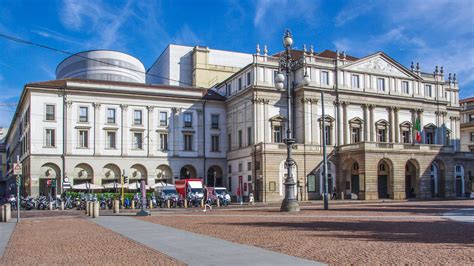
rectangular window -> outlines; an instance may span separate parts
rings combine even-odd
[[[352,87],[355,88],[360,88],[360,79],[359,75],[352,75]]]
[[[232,142],[231,134],[228,134],[228,151],[230,151],[232,147],[232,143],[231,140]]]
[[[432,97],[432,89],[431,85],[425,85],[425,95],[429,97]]]
[[[228,173],[232,173],[232,165],[228,165]]]
[[[331,126],[327,125],[325,126],[326,140],[326,145],[332,145],[331,130]]]
[[[46,129],[45,132],[45,146],[48,147],[55,147],[55,130],[53,129]]]
[[[242,130],[239,130],[238,133],[238,146],[240,149],[243,145],[242,136]]]
[[[239,163],[238,166],[239,173],[240,171],[241,173],[243,169],[242,164],[243,163]]]
[[[166,126],[168,125],[167,112],[160,112],[159,123],[160,126]]]
[[[143,133],[134,133],[133,136],[133,149],[143,149]]]
[[[469,114],[469,122],[474,122],[474,114]]]
[[[381,142],[386,142],[386,130],[384,129],[378,129],[378,141]]]
[[[407,81],[402,81],[402,93],[408,94],[410,93],[409,88],[409,82]]]
[[[116,122],[116,110],[113,108],[108,108],[107,111],[107,123],[111,124],[115,124]]]
[[[402,134],[403,143],[411,143],[411,140],[410,131],[406,130],[408,131],[403,131]]]
[[[247,171],[251,171],[251,162],[248,162],[247,165]]]
[[[474,142],[474,132],[471,132],[470,137],[471,142]]]
[[[44,120],[50,121],[54,121],[55,119],[55,106],[53,105],[46,105],[46,119]]]
[[[79,130],[79,148],[88,148],[88,131],[86,130]]]
[[[352,128],[352,143],[356,143],[360,142],[360,128]]]
[[[142,111],[140,110],[134,110],[134,125],[142,125],[143,120],[142,117]]]
[[[239,78],[238,81],[238,90],[240,91],[242,88],[242,78]]]
[[[116,132],[112,131],[108,131],[106,134],[107,140],[107,144],[106,148],[109,149],[115,149],[116,147]]]
[[[185,134],[184,137],[184,150],[187,151],[191,151],[193,150],[192,146],[193,146],[192,140],[193,142],[193,135],[191,134]]]
[[[79,110],[79,122],[88,122],[88,107],[80,107]]]
[[[160,150],[165,151],[169,150],[168,149],[168,134],[166,133],[161,133],[159,134],[160,144]]]
[[[377,81],[377,90],[380,91],[385,91],[385,79],[383,78],[378,78]]]
[[[211,151],[215,152],[219,151],[219,135],[215,135],[211,136]]]
[[[248,127],[247,130],[247,145],[251,145],[253,144],[252,141],[252,127]]]
[[[247,74],[247,80],[246,78],[247,82],[247,86],[250,86],[251,84],[251,74],[249,71]]]
[[[192,117],[192,113],[184,113],[184,127],[192,127],[193,125]]]
[[[282,142],[282,127],[280,126],[274,126],[273,129],[273,139],[275,143],[279,143]]]
[[[227,95],[230,96],[232,92],[232,88],[231,84],[227,84],[226,87]]]
[[[329,85],[329,72],[325,71],[322,71],[321,74],[321,84],[325,85]]]
[[[218,129],[219,127],[219,115],[217,114],[212,114],[211,117],[211,128],[214,129]]]

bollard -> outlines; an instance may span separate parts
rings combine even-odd
[[[221,199],[217,198],[217,207],[220,207],[220,200]]]
[[[114,210],[113,212],[117,214],[119,213],[120,205],[119,200],[114,200]]]
[[[86,201],[85,204],[85,213],[88,217],[89,213],[89,201]]]
[[[341,192],[341,200],[344,200],[344,192]]]
[[[7,203],[3,205],[4,211],[3,209],[4,214],[3,217],[4,215],[3,221],[5,222],[9,222],[11,218],[11,204],[9,203]]]
[[[90,201],[89,204],[89,216],[92,217],[93,217],[94,210],[94,206],[95,202]]]
[[[187,199],[184,199],[184,208],[188,208],[188,203]]]
[[[53,203],[51,202],[49,202],[48,210],[51,210],[49,211],[53,210]]]
[[[166,202],[167,209],[168,208],[170,208],[171,202],[169,198]]]
[[[133,199],[131,202],[131,209],[135,209],[135,202]]]
[[[202,209],[204,206],[204,199],[201,199],[201,202],[200,205]]]
[[[64,211],[64,203],[65,202],[61,201],[60,208],[61,211]]]
[[[92,208],[93,208],[92,214],[92,218],[98,218],[99,216],[100,207],[100,203],[98,202],[93,202]]]
[[[151,199],[149,201],[149,209],[153,209],[153,203]]]

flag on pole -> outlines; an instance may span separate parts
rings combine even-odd
[[[419,143],[421,143],[421,127],[419,118],[417,117],[415,122],[415,126],[414,128],[416,135],[416,141]]]

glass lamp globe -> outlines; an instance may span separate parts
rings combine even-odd
[[[306,72],[303,78],[303,85],[310,85],[308,84],[312,81],[311,80],[308,74]]]
[[[283,40],[283,43],[285,47],[291,47],[293,43],[293,40],[290,34],[288,32],[287,35],[286,34]]]
[[[283,83],[285,79],[285,75],[281,73],[277,73],[275,77],[275,81],[278,83]]]
[[[283,90],[284,86],[283,82],[278,82],[276,83],[275,84],[275,88],[278,90]]]

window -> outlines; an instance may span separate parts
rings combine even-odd
[[[326,125],[325,128],[326,141],[326,145],[332,145],[331,131],[332,129],[330,125]]]
[[[116,147],[116,132],[110,131],[109,130],[106,134],[107,139],[107,143],[106,148],[109,149],[115,149]]]
[[[379,171],[383,171],[381,172],[385,171],[385,164],[381,163],[380,165],[379,163]]]
[[[378,143],[379,142],[386,142],[386,129],[378,129],[377,134]]]
[[[359,75],[352,75],[352,87],[355,88],[360,88],[360,79]]]
[[[46,120],[49,121],[54,121],[55,119],[55,106],[53,105],[46,105]]]
[[[88,131],[86,130],[79,130],[79,148],[88,148]]]
[[[273,71],[273,84],[277,84],[276,83],[275,79],[277,74],[278,74],[278,71],[274,70],[276,71]]]
[[[211,117],[211,128],[214,129],[218,129],[219,127],[219,115],[217,114],[212,114]]]
[[[446,146],[450,146],[451,144],[451,131],[449,130],[446,131],[445,142],[446,142],[445,144]]]
[[[471,132],[470,134],[470,138],[471,142],[474,142],[474,132]]]
[[[408,94],[410,93],[409,90],[409,85],[408,81],[402,81],[402,93]]]
[[[425,95],[429,97],[432,97],[432,89],[431,85],[425,85]]]
[[[184,113],[184,127],[192,127],[193,122],[192,119],[192,113]]]
[[[53,129],[46,129],[45,132],[45,146],[48,147],[55,147],[55,130]]]
[[[280,126],[274,126],[273,129],[273,142],[278,143],[282,142],[282,127]]]
[[[115,124],[116,122],[116,110],[113,108],[108,108],[107,111],[107,123],[111,124]]]
[[[226,87],[226,92],[228,96],[230,96],[232,91],[231,90],[232,88],[231,84],[227,84]]]
[[[243,141],[242,136],[242,130],[239,130],[238,133],[238,147],[240,148],[243,146],[242,139]]]
[[[434,128],[432,127],[427,127],[429,128],[425,128],[425,144],[434,144],[435,139]]]
[[[166,133],[161,133],[159,134],[160,144],[160,150],[165,151],[169,150],[168,149],[168,134]]]
[[[247,162],[247,171],[251,171],[251,162]]]
[[[361,132],[360,128],[353,127],[352,130],[352,143],[356,143],[360,142],[360,130]]]
[[[329,72],[325,71],[322,71],[321,74],[321,84],[325,85],[329,85]]]
[[[211,151],[217,152],[218,150],[219,152],[219,135],[214,135],[212,136],[211,137]]]
[[[231,140],[232,142],[231,134],[228,134],[228,151],[230,151],[232,147],[232,143]]]
[[[383,78],[378,78],[377,81],[377,87],[378,91],[385,91],[385,79]]]
[[[474,114],[469,114],[469,122],[474,122]]]
[[[88,107],[80,107],[79,110],[79,122],[88,122]]]
[[[252,145],[252,127],[248,127],[247,130],[247,145]]]
[[[167,116],[167,112],[160,112],[159,123],[160,126],[167,126],[168,124]]]
[[[185,134],[184,137],[184,150],[187,151],[191,151],[193,150],[192,145],[193,147],[193,135],[191,134]]]
[[[134,133],[133,136],[133,149],[143,149],[143,133]]]
[[[142,111],[140,110],[134,110],[134,125],[142,125],[143,120],[142,117]]]
[[[238,167],[239,172],[242,172],[243,171],[243,167],[241,162],[240,164],[239,162]]]
[[[411,143],[410,131],[408,130],[404,130],[406,131],[402,131],[402,139],[403,143]]]
[[[240,91],[242,88],[242,80],[241,76],[238,80],[238,90]]]
[[[247,80],[246,78],[247,84],[247,86],[250,86],[251,84],[251,74],[249,71],[247,74]]]
[[[232,173],[232,165],[228,165],[228,173]]]

